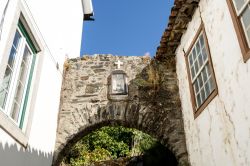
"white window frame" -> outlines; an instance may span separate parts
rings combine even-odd
[[[19,28],[18,26],[16,30],[21,36],[21,40],[20,40],[18,48],[17,53],[15,56],[15,58],[13,66],[12,76],[10,80],[9,90],[8,93],[4,109],[0,107],[0,110],[4,112],[17,126],[20,126],[21,120],[22,115],[24,110],[23,109],[25,97],[27,90],[28,81],[31,70],[33,55],[31,55],[30,63],[27,70],[28,71],[27,76],[25,82],[25,84],[23,84],[24,89],[23,89],[21,102],[19,107],[20,107],[18,119],[16,122],[11,116],[12,107],[13,107],[15,101],[14,100],[15,94],[18,87],[19,80],[18,79],[20,72],[21,64],[22,62],[25,49],[26,45],[29,50],[32,54],[32,51],[25,37]]]
[[[32,15],[28,9],[27,5],[22,1],[10,1],[9,7],[6,13],[6,20],[10,20],[5,22],[4,23],[1,43],[0,46],[0,55],[6,55],[1,57],[0,58],[0,77],[5,71],[5,66],[8,62],[8,56],[11,49],[14,37],[17,27],[19,21],[23,22],[24,29],[26,29],[27,33],[34,45],[35,49],[39,52],[34,59],[33,74],[32,80],[37,80],[39,77],[39,73],[36,69],[41,65],[43,57],[44,52],[40,50],[44,50],[44,43],[42,39],[41,35],[34,21],[29,15]],[[27,146],[34,112],[34,103],[36,98],[37,88],[37,84],[31,83],[29,87],[29,97],[27,98],[27,102],[25,106],[26,107],[26,111],[23,122],[23,127],[21,128],[8,117],[4,112],[0,110],[0,129],[3,129],[4,131],[21,145],[25,147]]]

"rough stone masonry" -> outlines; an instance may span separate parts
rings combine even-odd
[[[177,78],[175,70],[175,61],[173,57],[164,62],[161,62],[146,56],[139,57],[133,56],[93,55],[95,56],[85,56],[82,58],[72,59],[65,61],[64,78],[61,94],[61,99],[56,142],[53,165],[59,165],[65,155],[73,144],[92,131],[106,125],[120,125],[135,128],[149,134],[153,137],[157,139],[175,155],[178,161],[179,165],[189,165],[188,156],[186,147],[184,130],[177,83]],[[118,60],[122,62],[121,69],[128,75],[128,97],[118,100],[109,100],[108,95],[109,81],[110,75],[117,67],[115,64]]]

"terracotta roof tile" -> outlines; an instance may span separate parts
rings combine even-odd
[[[180,43],[181,38],[186,29],[188,24],[191,20],[195,10],[197,7],[200,0],[175,0],[174,5],[171,10],[171,15],[170,13],[168,25],[164,32],[160,42],[160,46],[157,49],[156,55],[156,59],[168,59],[168,57],[170,57],[175,56],[175,52],[177,48]]]

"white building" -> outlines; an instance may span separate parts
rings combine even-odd
[[[172,17],[176,17],[170,21],[175,25],[170,25],[167,30],[164,39],[174,36],[178,39],[178,33],[183,29],[182,36],[175,52],[176,56],[176,64],[180,95],[182,106],[187,148],[191,165],[196,166],[250,166],[250,58],[250,7],[249,9],[250,2],[246,0],[195,0],[187,1],[175,0],[177,7],[172,12]],[[189,12],[193,8],[192,4],[195,4],[195,12],[188,17],[184,15]],[[179,31],[174,29],[179,26]],[[183,22],[187,21],[187,27]],[[179,24],[177,26],[176,20]]]
[[[57,123],[57,117],[59,108],[61,84],[62,80],[63,65],[65,58],[79,57],[80,53],[80,49],[83,20],[92,20],[93,11],[91,0],[79,0],[75,1],[61,0],[44,0],[40,1],[34,0],[1,0],[0,3],[0,166],[47,166],[51,165],[55,143]]]

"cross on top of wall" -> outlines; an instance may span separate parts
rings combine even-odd
[[[116,63],[115,61],[115,65],[117,65],[117,69],[120,69],[121,65],[123,65],[123,61],[122,63],[119,59]]]

